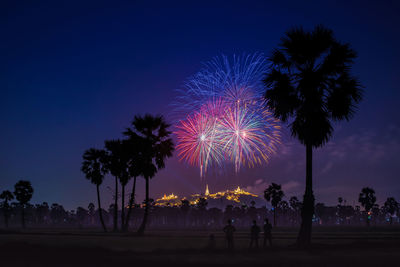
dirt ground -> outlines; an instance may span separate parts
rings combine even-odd
[[[338,230],[333,228],[315,231],[313,235],[313,246],[307,249],[300,249],[294,246],[296,235],[295,231],[283,229],[274,232],[273,246],[264,249],[260,243],[260,249],[249,249],[249,243],[248,232],[237,232],[235,236],[235,248],[233,252],[227,250],[222,232],[216,231],[149,231],[145,237],[139,237],[132,234],[118,234],[110,233],[106,234],[96,231],[61,229],[52,230],[48,229],[31,229],[23,232],[19,231],[0,231],[0,266],[126,266],[130,265],[143,266],[177,265],[182,266],[231,265],[299,266],[400,266],[400,229],[385,229],[367,230],[363,228],[357,229]],[[216,244],[214,249],[207,249],[209,234],[215,234]]]

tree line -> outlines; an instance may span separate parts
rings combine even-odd
[[[313,216],[313,221],[318,221],[321,225],[323,221],[330,221],[331,224],[342,224],[346,222],[356,224],[364,220],[368,227],[372,218],[374,218],[375,222],[386,223],[387,219],[391,225],[393,221],[393,217],[399,218],[400,214],[400,205],[394,197],[388,197],[384,203],[384,204],[381,208],[376,202],[377,200],[374,189],[368,187],[364,187],[359,194],[358,201],[365,211],[361,211],[360,206],[353,207],[346,204],[342,197],[338,197],[338,205],[335,207],[327,207],[322,203],[317,203],[315,206],[315,210]],[[290,197],[289,201],[282,200],[285,195],[280,184],[273,183],[264,190],[264,198],[271,203],[274,224],[276,227],[276,219],[277,213],[285,214],[289,211],[296,213],[296,211],[301,211],[303,203],[295,196]]]
[[[273,219],[274,226],[295,227],[300,226],[302,204],[295,195],[285,200],[285,194],[279,184],[273,183],[264,192],[264,198],[272,205],[270,210],[267,206],[256,207],[254,201],[236,206],[227,205],[224,210],[213,207],[207,209],[208,203],[206,198],[201,198],[192,206],[188,200],[182,198],[180,206],[168,206],[162,207],[156,206],[153,198],[148,200],[148,211],[151,215],[151,219],[147,223],[151,228],[160,229],[220,229],[228,219],[233,219],[236,227],[246,229],[254,219],[261,224],[265,218]],[[114,203],[109,206],[108,210],[96,209],[94,203],[89,203],[87,208],[79,207],[75,210],[66,211],[62,205],[55,203],[50,205],[46,202],[34,205],[29,203],[34,191],[30,181],[20,181],[15,184],[14,191],[5,190],[0,194],[3,225],[8,228],[10,222],[14,225],[20,225],[25,228],[26,223],[34,227],[61,227],[96,228],[104,225],[109,226],[114,224],[115,213],[122,218],[122,214],[129,212],[129,207],[117,209]],[[367,187],[361,189],[358,200],[361,206],[347,205],[346,200],[339,196],[337,206],[327,206],[323,203],[316,203],[312,224],[320,226],[347,225],[358,226],[363,224],[384,225],[399,224],[400,206],[394,197],[388,197],[381,207],[376,203],[375,191],[371,188]],[[135,216],[128,217],[129,221],[128,225],[139,228],[147,208],[137,204],[132,204],[131,211]],[[19,202],[11,202],[14,198]]]

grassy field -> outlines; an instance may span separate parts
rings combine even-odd
[[[188,266],[221,265],[247,265],[297,266],[400,266],[400,229],[392,228],[371,229],[361,228],[319,228],[315,229],[313,236],[313,246],[306,250],[297,248],[293,246],[296,236],[295,229],[278,229],[273,232],[273,247],[265,249],[250,250],[248,233],[238,231],[235,236],[235,252],[226,251],[222,232],[216,231],[149,231],[146,236],[140,237],[129,234],[105,234],[95,230],[47,229],[33,229],[22,232],[16,231],[0,231],[0,266],[107,266],[144,264],[148,265],[184,265]],[[212,232],[216,238],[216,248],[212,250],[207,250],[208,237]]]

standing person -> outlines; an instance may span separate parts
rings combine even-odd
[[[254,247],[253,246],[253,243],[255,243],[255,247],[258,248],[259,246],[258,244],[259,234],[261,231],[260,227],[257,225],[256,220],[253,220],[253,224],[251,228],[251,235],[250,248]]]
[[[273,247],[272,246],[272,233],[271,235],[272,226],[267,218],[266,220],[265,218],[264,227],[264,239],[263,246],[266,247],[266,243],[268,239],[269,246]]]
[[[234,246],[233,239],[233,234],[236,230],[236,229],[232,224],[232,223],[231,219],[228,219],[227,224],[223,229],[224,232],[226,236],[227,245],[229,250],[233,250]]]

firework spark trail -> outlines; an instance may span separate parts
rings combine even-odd
[[[209,163],[214,162],[217,164],[221,164],[222,160],[222,151],[219,146],[220,144],[217,140],[216,121],[216,117],[211,117],[205,112],[199,112],[189,117],[184,121],[183,121],[177,126],[178,130],[176,133],[178,140],[177,148],[179,152],[178,154],[180,158],[184,158],[192,165],[196,165],[200,167],[200,175],[203,176],[203,170],[206,171]]]
[[[223,55],[215,58],[209,62],[205,63],[203,68],[197,73],[186,80],[184,84],[183,89],[177,90],[178,96],[173,104],[175,117],[182,119],[182,114],[190,114],[195,110],[199,110],[207,102],[217,98],[223,99],[226,104],[234,104],[238,99],[243,102],[254,101],[261,101],[263,93],[263,87],[262,83],[263,75],[268,71],[268,64],[264,55],[260,53],[256,53],[251,55],[233,56],[231,62],[228,57]]]
[[[267,162],[271,154],[274,153],[276,145],[279,141],[279,136],[275,136],[272,138],[268,133],[269,131],[273,132],[279,130],[279,126],[276,124],[276,120],[270,118],[267,113],[261,110],[257,110],[247,105],[241,105],[239,103],[233,108],[228,108],[225,116],[221,118],[220,125],[221,133],[220,141],[225,144],[224,149],[225,152],[235,164],[235,172],[239,171],[241,165],[247,164],[250,167],[259,164],[263,161]]]
[[[179,120],[176,126],[177,146],[180,158],[192,165],[200,166],[200,175],[202,178],[210,164],[220,165],[228,159],[234,163],[236,173],[243,166],[253,167],[268,161],[271,155],[275,153],[280,142],[280,129],[279,122],[273,118],[270,112],[265,109],[262,97],[262,76],[266,71],[267,65],[263,54],[255,54],[235,58],[230,62],[227,57],[222,56],[206,63],[204,68],[187,81],[177,100],[175,110],[179,115],[188,114],[186,118]]]

